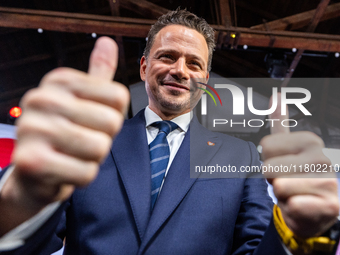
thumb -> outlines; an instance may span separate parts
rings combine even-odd
[[[271,134],[282,133],[288,133],[290,132],[289,127],[282,126],[282,121],[286,119],[289,119],[289,114],[287,104],[286,107],[286,114],[282,115],[281,110],[281,94],[279,91],[277,94],[277,106],[275,111],[270,115],[269,114],[269,119],[273,119],[275,120],[271,122],[270,130]],[[271,107],[273,103],[273,96],[272,96],[269,101],[269,107]]]
[[[92,76],[108,80],[112,80],[115,74],[117,68],[118,56],[118,47],[114,40],[108,37],[100,37],[96,42],[91,54],[89,62],[89,66],[88,73]]]

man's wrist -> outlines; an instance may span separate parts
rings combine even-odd
[[[15,249],[19,247],[24,244],[26,239],[30,236],[51,217],[51,216],[59,207],[62,202],[58,201],[48,205],[44,209],[28,220],[11,230],[5,234],[0,238],[0,252]],[[5,172],[0,180],[0,200],[1,198],[1,193],[4,186],[7,182],[9,178],[12,174],[15,166],[10,166],[8,169],[4,170]],[[7,231],[2,231],[5,232]]]
[[[11,165],[6,171],[2,177],[0,181],[0,215],[2,216],[0,219],[0,237],[4,235],[21,224],[34,216],[46,207],[49,203],[42,204],[36,199],[26,190],[25,191],[24,185],[20,185],[15,175],[15,167]]]
[[[339,221],[332,226],[327,232],[322,235],[318,237],[305,238],[301,238],[297,236],[288,228],[283,219],[280,208],[276,205],[274,205],[273,212],[273,217],[274,225],[278,233],[281,238],[283,243],[295,254],[309,254],[322,255],[335,254],[336,249],[339,241],[340,231],[340,225]]]

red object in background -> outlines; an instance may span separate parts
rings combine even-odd
[[[3,168],[9,164],[10,162],[11,155],[14,147],[14,144],[15,140],[7,138],[0,138],[0,168]]]
[[[11,117],[16,118],[17,118],[21,115],[22,111],[20,107],[14,107],[10,109],[9,113]]]

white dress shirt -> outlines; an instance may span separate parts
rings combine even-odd
[[[169,144],[170,150],[170,155],[168,165],[166,170],[165,175],[166,176],[173,160],[178,150],[181,145],[186,133],[188,130],[190,122],[192,115],[189,111],[188,113],[179,116],[171,120],[173,122],[177,124],[179,128],[174,130],[167,135],[167,140]],[[144,113],[145,114],[146,126],[146,131],[147,135],[148,145],[155,139],[158,133],[159,129],[156,127],[151,126],[151,124],[158,121],[163,121],[160,117],[147,106]]]

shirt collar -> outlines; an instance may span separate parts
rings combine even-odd
[[[193,115],[189,112],[187,113],[183,114],[171,120],[171,121],[175,123],[185,132],[187,132],[191,120]],[[162,119],[154,112],[147,106],[145,109],[144,113],[146,122],[146,127],[150,126],[153,123],[158,121],[162,121]]]

